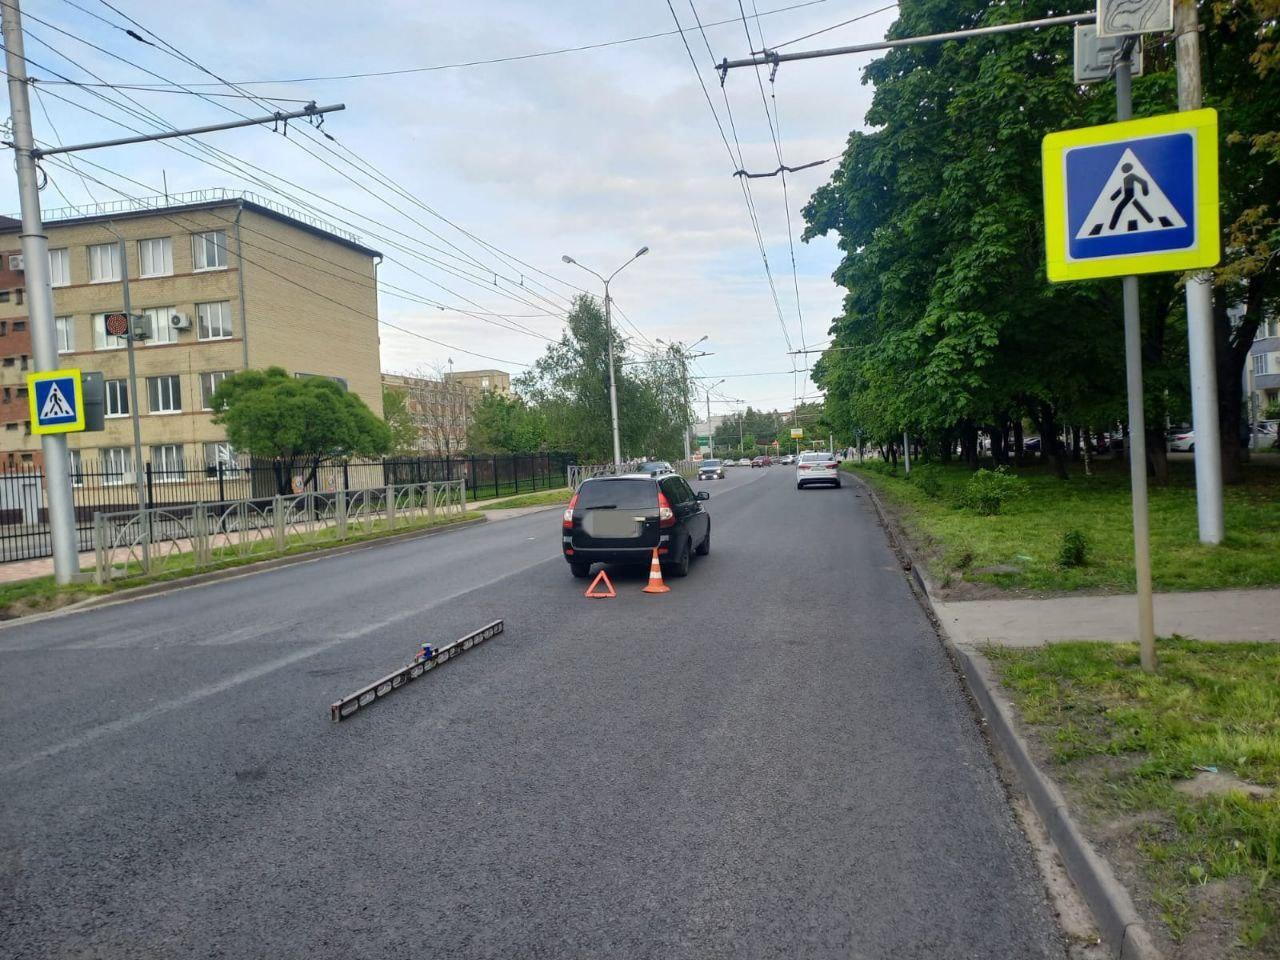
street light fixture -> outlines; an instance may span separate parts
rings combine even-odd
[[[625,262],[606,278],[568,255],[561,255],[564,263],[578,266],[602,281],[604,288],[604,298],[609,369],[609,386],[613,452],[615,469],[621,469],[621,454],[615,370],[611,318],[611,303],[609,291],[609,284],[623,269],[640,257],[649,252],[648,246],[642,246],[629,260]]]

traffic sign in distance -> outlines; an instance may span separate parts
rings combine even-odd
[[[1112,37],[1099,37],[1095,24],[1080,24],[1075,27],[1074,44],[1074,77],[1076,82],[1081,84],[1107,80],[1112,76],[1116,59],[1123,39]],[[1141,76],[1143,71],[1143,52],[1140,36],[1130,54],[1132,76]]]
[[[1068,131],[1047,135],[1042,144],[1047,265],[1049,279],[1056,282],[1203,268],[1215,265],[1220,259],[1217,128],[1216,110],[1204,109]]]
[[[80,371],[76,369],[31,373],[27,375],[28,394],[31,430],[33,434],[40,435],[82,431],[85,427],[83,397]]]
[[[1151,32],[1167,32],[1173,30],[1173,0],[1097,0],[1097,27],[1099,36],[1112,37]]]
[[[122,313],[112,313],[106,315],[104,321],[105,333],[110,336],[123,337],[128,336],[129,326],[127,314]]]

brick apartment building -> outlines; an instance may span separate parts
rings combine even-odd
[[[383,373],[382,380],[383,388],[401,391],[407,395],[407,407],[418,432],[418,453],[432,455],[456,453],[464,449],[475,406],[484,393],[494,393],[510,397],[510,375],[504,371],[493,369],[449,372],[438,378]]]
[[[59,366],[104,373],[108,416],[105,431],[69,434],[74,464],[98,461],[98,469],[125,484],[134,473],[130,410],[138,406],[144,458],[161,469],[226,461],[230,454],[223,430],[213,423],[207,400],[225,375],[250,368],[281,367],[294,374],[323,376],[339,381],[381,415],[381,390],[376,273],[381,254],[329,225],[245,195],[206,191],[164,199],[51,212],[47,220]],[[31,432],[24,374],[34,368],[17,221],[0,218],[0,471],[41,465],[40,446]],[[125,240],[132,311],[146,339],[135,345],[138,397],[129,388],[125,339],[106,335],[102,318],[124,308],[117,234]]]

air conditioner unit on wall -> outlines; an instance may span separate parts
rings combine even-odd
[[[172,328],[179,330],[186,330],[191,328],[191,320],[189,315],[181,313],[173,313],[170,318],[170,324]]]
[[[8,258],[8,269],[12,272],[24,272],[24,258],[22,254],[17,255],[10,255]]]

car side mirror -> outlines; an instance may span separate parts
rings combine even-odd
[[[698,491],[696,494],[696,499],[700,501],[705,501],[711,499],[711,494],[707,491]]]

